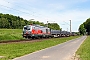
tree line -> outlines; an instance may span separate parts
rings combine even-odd
[[[90,34],[90,18],[88,18],[84,23],[79,26],[79,30],[80,34],[84,34],[82,35],[86,34],[86,31],[89,36]]]
[[[16,16],[9,14],[4,14],[0,13],[0,28],[13,29],[22,29],[23,27],[23,26],[31,24],[35,24],[43,26],[47,26],[47,24],[45,24],[42,22],[29,20],[24,19],[18,16]],[[48,27],[55,30],[59,30],[60,28],[60,26],[56,23],[48,23]]]

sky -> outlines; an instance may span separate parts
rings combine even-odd
[[[19,16],[23,18],[28,20],[33,19],[35,20],[33,21],[39,21],[45,23],[47,23],[47,21],[50,23],[58,23],[61,29],[62,27],[62,30],[69,31],[70,31],[70,19],[71,21],[71,26],[72,32],[77,32],[80,25],[84,22],[89,18],[90,18],[90,0],[0,0],[0,13],[7,14],[13,14],[11,15]]]

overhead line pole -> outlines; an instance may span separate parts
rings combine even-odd
[[[72,34],[71,27],[71,19],[70,22],[70,36]]]
[[[47,28],[48,26],[48,20],[47,22]]]

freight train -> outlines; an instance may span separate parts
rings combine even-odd
[[[38,25],[27,25],[23,27],[23,37],[26,38],[33,38],[31,39],[36,38],[47,38],[52,37],[50,38],[55,37],[63,37],[68,36],[69,37],[70,36],[70,32],[58,30],[53,30],[47,27],[42,26]]]

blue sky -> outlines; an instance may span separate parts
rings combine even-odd
[[[54,22],[59,24],[63,31],[64,30],[68,30],[69,32],[69,26],[70,28],[69,23],[70,21],[69,20],[73,21],[72,22],[72,31],[78,31],[79,25],[86,21],[87,18],[90,18],[90,0],[0,0],[0,13],[9,14],[11,14],[22,17],[23,18],[28,20],[33,19],[36,21],[38,21],[46,23],[48,20],[50,23],[54,23]]]

